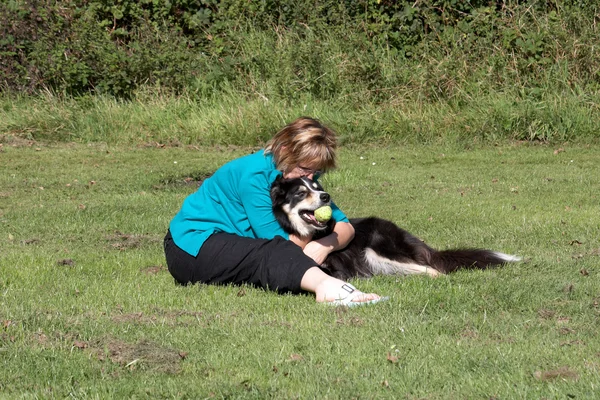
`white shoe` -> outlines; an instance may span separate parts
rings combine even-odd
[[[339,291],[336,295],[335,300],[326,302],[325,303],[330,305],[337,306],[341,306],[352,307],[364,305],[373,304],[383,301],[389,300],[389,297],[380,297],[376,299],[369,300],[363,301],[354,301],[359,297],[365,294],[357,289],[351,284],[346,283],[342,285]]]

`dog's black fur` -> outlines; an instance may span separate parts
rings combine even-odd
[[[329,274],[337,278],[345,280],[355,277],[367,277],[384,274],[426,274],[432,276],[453,272],[461,268],[476,269],[484,269],[511,262],[520,261],[519,257],[484,249],[459,249],[438,251],[430,247],[422,241],[389,221],[374,217],[349,219],[355,230],[355,237],[346,248],[331,253],[321,267]],[[317,238],[330,234],[336,222],[332,219],[325,223],[319,223],[314,216],[314,210],[322,206],[330,204],[330,196],[318,183],[306,178],[286,179],[279,177],[271,186],[271,197],[275,217],[286,232],[302,237]]]

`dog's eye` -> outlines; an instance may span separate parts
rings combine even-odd
[[[305,191],[300,191],[295,193],[295,197],[300,198],[305,198],[307,194]]]

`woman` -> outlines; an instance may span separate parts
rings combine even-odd
[[[282,293],[308,291],[316,294],[316,301],[349,306],[373,303],[382,300],[377,294],[364,294],[349,284],[328,275],[318,267],[330,252],[343,248],[352,240],[355,231],[346,216],[332,203],[333,217],[336,221],[334,232],[318,241],[287,234],[278,224],[272,212],[270,189],[272,182],[280,175],[289,178],[307,177],[313,179],[335,167],[336,136],[334,132],[314,119],[303,117],[286,126],[267,143],[265,149],[229,162],[217,170],[210,178],[206,179],[198,190],[185,199],[181,209],[173,219],[164,242],[165,253],[169,271],[179,284],[202,282],[208,284],[247,283]]]

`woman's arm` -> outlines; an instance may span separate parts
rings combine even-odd
[[[303,247],[304,253],[313,259],[318,265],[322,264],[331,252],[345,248],[354,237],[355,232],[353,226],[347,222],[337,222],[332,233],[329,235],[314,241],[310,241]],[[290,234],[290,239],[294,241],[294,243],[298,244],[292,237]]]

